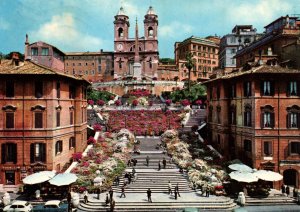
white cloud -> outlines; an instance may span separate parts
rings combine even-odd
[[[7,21],[0,17],[0,29],[5,30],[9,29],[10,25]]]
[[[104,42],[100,38],[92,36],[86,33],[81,32],[77,27],[72,14],[70,13],[64,13],[61,15],[57,15],[53,16],[51,20],[41,25],[39,29],[30,33],[30,37],[35,41],[39,40],[47,42],[60,48],[64,51],[93,51],[101,49]]]
[[[266,1],[259,1],[255,3],[253,2],[244,1],[240,4],[238,5],[233,2],[226,2],[230,4],[229,8],[227,11],[227,17],[233,16],[233,20],[234,20],[248,24],[263,23],[266,25],[270,22],[274,20],[278,17],[287,15],[292,8],[292,7],[291,3],[287,1],[275,0],[270,0]],[[280,14],[279,16],[277,15]]]
[[[167,25],[161,26],[160,27],[158,30],[159,36],[162,37],[169,37],[176,38],[180,37],[180,34],[188,34],[192,32],[193,28],[191,25],[183,24],[179,22],[175,21]]]

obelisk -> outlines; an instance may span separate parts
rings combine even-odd
[[[138,81],[139,80],[141,79],[141,66],[139,54],[139,48],[138,33],[138,29],[137,18],[136,20],[135,37],[135,52],[133,68],[133,77],[136,77]]]

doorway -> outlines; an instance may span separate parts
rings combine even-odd
[[[6,171],[5,173],[6,185],[15,185],[15,172],[13,171]]]
[[[286,185],[293,186],[297,186],[297,171],[293,169],[288,169],[283,172],[283,176],[284,184]]]

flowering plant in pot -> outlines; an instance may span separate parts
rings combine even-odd
[[[181,103],[184,107],[185,106],[191,105],[190,104],[189,100],[185,99],[181,101]]]
[[[82,158],[82,152],[76,152],[78,153],[74,153],[72,156],[73,160],[76,161],[80,161]]]
[[[87,141],[87,144],[90,145],[91,144],[95,144],[96,142],[96,141],[91,135]]]
[[[88,99],[88,104],[93,106],[94,104],[94,100],[90,99],[89,101]]]
[[[100,106],[104,106],[105,102],[106,101],[104,101],[100,99],[100,100],[97,101],[97,104]]]
[[[121,105],[121,101],[120,100],[116,100],[115,103],[116,106],[120,106]]]
[[[134,99],[132,103],[132,106],[137,106],[138,104],[138,100],[136,99]]]
[[[95,124],[93,127],[96,132],[99,131],[103,130],[102,129],[101,125],[99,124]]]
[[[167,99],[165,102],[167,106],[170,106],[172,102],[172,100],[171,99]]]

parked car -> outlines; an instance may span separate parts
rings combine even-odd
[[[5,212],[12,212],[10,211],[17,212],[31,212],[33,207],[29,202],[25,201],[18,200],[16,201],[15,201],[10,205],[5,206],[3,210]]]
[[[51,201],[47,201],[44,205],[38,205],[33,208],[33,212],[45,212],[49,211],[62,212],[67,212],[68,210],[68,204],[66,203],[64,203],[59,200],[49,200]]]

